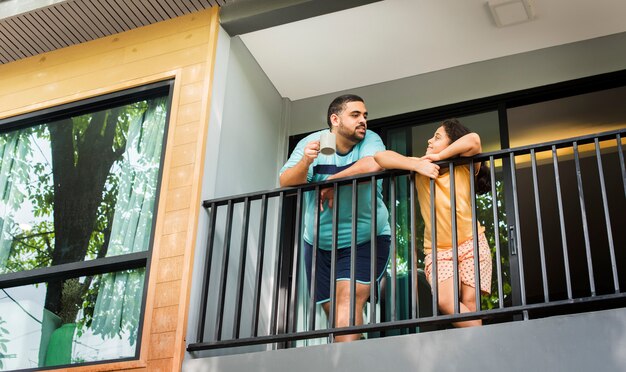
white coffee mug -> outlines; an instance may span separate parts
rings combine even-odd
[[[329,131],[322,131],[320,138],[320,152],[324,155],[329,156],[334,154],[336,150],[336,138],[335,134]]]

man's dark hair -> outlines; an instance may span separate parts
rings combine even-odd
[[[332,124],[330,118],[332,114],[338,115],[345,109],[345,105],[350,102],[365,102],[362,98],[356,95],[352,94],[348,94],[337,97],[333,100],[329,106],[327,116],[327,122],[328,126],[332,129]]]

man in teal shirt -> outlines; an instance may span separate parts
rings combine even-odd
[[[363,99],[355,95],[343,95],[333,100],[328,109],[327,121],[330,131],[336,135],[336,153],[328,156],[320,153],[320,137],[323,130],[310,134],[299,142],[287,162],[280,171],[280,187],[297,185],[358,175],[382,170],[372,156],[377,152],[386,150],[378,134],[367,130],[367,112]],[[332,188],[325,188],[320,193],[320,206],[315,205],[314,191],[305,193],[304,230],[304,245],[308,279],[311,280],[312,247],[316,236],[314,217],[316,208],[321,208],[319,228],[317,234],[319,243],[316,258],[316,301],[321,304],[328,315],[330,308],[330,272],[332,241],[332,210],[335,197]],[[350,302],[350,270],[352,230],[352,186],[341,186],[339,190],[338,232],[337,237],[336,327],[349,326]],[[358,185],[356,229],[357,256],[356,260],[355,325],[363,324],[363,308],[370,294],[371,226],[371,181]],[[387,209],[383,202],[381,181],[377,181],[376,203],[377,253],[377,282],[382,277],[389,258],[390,232]],[[335,336],[338,342],[358,339],[360,335]]]

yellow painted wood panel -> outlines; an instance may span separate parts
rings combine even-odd
[[[172,166],[175,167],[190,164],[194,164],[196,152],[197,148],[196,143],[190,143],[181,145],[178,146],[174,146],[172,150]]]
[[[40,69],[24,74],[5,72],[2,78],[3,84],[0,88],[0,94],[15,94],[19,92],[19,87],[37,87],[60,82],[72,77],[89,79],[90,74],[98,74],[107,69],[119,69],[120,63],[126,65],[135,62],[145,62],[149,60],[150,67],[143,72],[150,75],[150,68],[154,71],[159,69],[158,65],[154,65],[154,60],[158,58],[165,58],[169,61],[168,54],[176,53],[177,56],[181,54],[188,54],[190,49],[195,48],[201,51],[205,51],[207,46],[209,31],[208,26],[195,29],[183,34],[177,34],[143,43],[124,47],[113,43],[115,47],[103,53],[91,54],[79,59],[72,60],[60,65],[46,66],[45,62],[40,64]],[[201,62],[205,58],[197,58],[196,62]],[[168,61],[168,68],[175,67]],[[189,64],[188,59],[179,59]],[[207,53],[201,52],[202,57]]]
[[[84,57],[85,53],[91,54],[109,50],[112,48],[121,48],[153,39],[158,38],[166,37],[175,33],[182,33],[211,24],[212,19],[211,10],[192,14],[161,22],[122,33],[91,41],[18,61],[18,63],[12,63],[0,65],[0,77],[4,74],[19,74],[28,73],[39,70],[44,63],[47,66],[54,66],[64,64]]]
[[[187,232],[180,232],[171,234],[161,235],[160,240],[160,257],[161,259],[174,256],[183,255],[185,250],[185,245]]]
[[[194,170],[193,164],[184,165],[176,167],[172,167],[169,173],[169,189],[192,185],[193,182]]]
[[[182,273],[183,255],[179,256],[175,256],[166,258],[160,258],[158,263],[157,274],[157,283],[178,280],[182,279]]]
[[[180,125],[175,128],[174,141],[174,146],[186,144],[194,142],[197,142],[200,126],[196,123],[192,123],[185,125]]]
[[[168,194],[166,209],[167,212],[183,209],[187,209],[191,207],[191,201],[192,197],[191,192],[192,186],[185,186],[180,188],[174,189],[169,189]]]
[[[178,304],[166,307],[156,308],[153,314],[152,323],[152,329],[151,329],[153,333],[160,333],[176,331],[177,315],[179,308]]]
[[[166,372],[179,371],[179,369],[175,369],[173,365],[173,360],[172,358],[168,358],[166,359],[160,359],[150,360],[148,363],[147,371],[152,372]]]
[[[152,335],[150,341],[150,348],[148,356],[149,360],[164,359],[168,359],[172,357],[172,347],[174,343],[176,335],[173,331],[171,332],[157,333]]]
[[[180,82],[182,86],[204,80],[205,68],[206,63],[199,63],[185,67],[182,71]]]
[[[124,59],[120,62],[125,64],[136,61],[155,58],[173,51],[182,50],[194,47],[201,45],[206,46],[208,42],[209,32],[209,26],[206,26],[174,34],[144,42],[131,45],[124,48]]]
[[[170,234],[179,232],[188,231],[187,223],[190,216],[190,209],[184,209],[182,210],[174,211],[165,213],[164,223],[165,225],[163,231],[164,234]]]
[[[77,77],[72,77],[41,86],[30,87],[24,90],[3,95],[0,101],[0,112],[6,111],[14,115],[28,110],[34,102],[45,102],[51,99],[63,99],[76,96],[73,101],[85,98],[80,93],[108,85],[112,82],[119,82],[130,81],[142,76],[147,76],[196,64],[206,58],[207,46],[200,46],[189,49],[173,52],[148,61],[138,61],[124,65],[122,69],[117,65]],[[39,109],[49,107],[50,105],[41,104],[32,107]],[[9,110],[9,107],[14,107],[14,110]],[[1,117],[8,117],[4,113]],[[54,101],[54,105],[59,104]]]
[[[155,308],[171,306],[178,305],[178,303],[180,292],[180,281],[169,281],[171,282],[156,283],[156,287],[155,292],[159,294],[154,298],[154,306]]]
[[[204,86],[204,82],[200,80],[200,81],[182,86],[181,91],[180,104],[183,105],[196,102],[201,100],[203,93]]]

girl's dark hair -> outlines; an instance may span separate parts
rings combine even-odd
[[[472,132],[455,118],[443,120],[442,125],[446,133],[450,140],[450,143],[454,142],[467,134]],[[489,192],[491,189],[491,180],[489,168],[486,165],[482,164],[475,178],[475,188],[476,194],[483,194]]]

